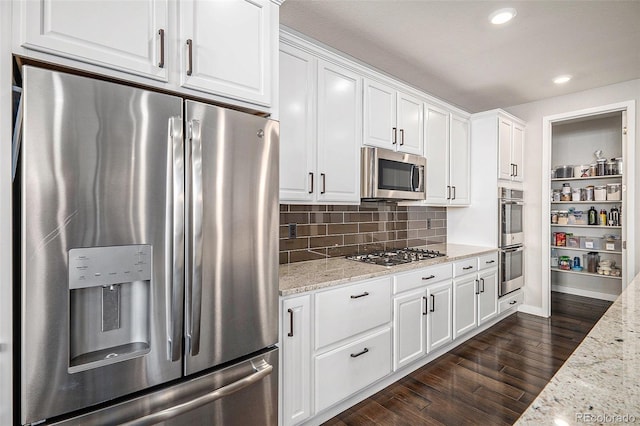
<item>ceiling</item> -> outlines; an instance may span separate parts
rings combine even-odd
[[[618,0],[594,1],[480,1],[451,0],[447,1],[365,0],[286,0],[280,9],[280,23],[362,61],[409,84],[472,113],[500,107],[507,107],[551,97],[640,78],[640,0],[624,1]],[[489,23],[488,17],[494,10],[510,6],[517,10],[517,16],[507,24],[496,26]],[[551,79],[562,74],[570,74],[574,79],[563,85],[555,85]]]

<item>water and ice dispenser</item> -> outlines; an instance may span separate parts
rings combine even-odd
[[[152,245],[128,245],[105,247],[77,248],[69,250],[69,273],[68,277],[70,303],[69,322],[70,335],[69,352],[69,372],[72,373],[102,366],[144,355],[150,351],[150,309],[152,274]]]

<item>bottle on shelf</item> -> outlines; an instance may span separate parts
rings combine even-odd
[[[600,214],[600,226],[606,226],[607,224],[607,213],[605,209],[601,209]]]
[[[588,225],[597,225],[598,223],[598,215],[597,211],[594,206],[591,206],[589,210],[588,211]]]
[[[612,207],[609,213],[609,216],[608,221],[610,226],[621,226],[619,210],[616,206]]]

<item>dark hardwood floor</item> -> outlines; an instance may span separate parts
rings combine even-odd
[[[516,313],[374,395],[328,421],[324,425],[458,425],[462,424],[511,425],[516,421],[608,308],[612,302],[559,293],[552,293],[552,316],[547,319],[521,313]]]

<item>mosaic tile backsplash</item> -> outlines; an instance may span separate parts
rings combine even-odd
[[[385,249],[421,246],[427,244],[446,243],[447,233],[447,215],[445,207],[401,206],[383,202],[369,202],[358,206],[326,205],[280,205],[280,264],[362,253]],[[289,238],[289,224],[296,224],[297,238]]]

